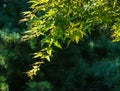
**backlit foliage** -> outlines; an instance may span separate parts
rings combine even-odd
[[[110,33],[113,29],[114,31],[113,35],[114,41],[120,41],[120,33],[119,35],[120,27],[120,2],[119,0],[29,0],[29,3],[31,3],[30,11],[23,12],[24,17],[25,18],[21,20],[25,21],[27,20],[28,29],[22,39],[24,41],[30,39],[41,37],[40,41],[39,39],[41,46],[41,50],[38,52],[34,53],[34,58],[39,58],[39,56],[42,61],[46,58],[49,62],[53,52],[53,47],[55,46],[62,49],[62,47],[60,41],[67,42],[68,47],[71,42],[75,42],[77,43],[90,33],[91,31],[95,31],[95,28],[93,28],[97,26],[106,27],[110,27]]]

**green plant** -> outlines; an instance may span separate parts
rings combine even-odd
[[[47,81],[36,82],[34,81],[30,81],[27,83],[27,87],[28,86],[26,91],[52,91],[52,85]]]
[[[24,18],[23,20],[27,20],[28,30],[22,38],[23,41],[28,40],[34,39],[39,39],[39,40],[41,47],[41,49],[37,51],[39,52],[34,53],[34,58],[40,58],[40,60],[41,62],[36,62],[40,64],[38,65],[37,63],[38,68],[40,67],[42,61],[43,64],[44,60],[46,60],[50,61],[50,59],[53,55],[54,49],[55,46],[62,49],[61,41],[67,45],[68,46],[69,46],[71,42],[75,42],[78,44],[81,39],[82,41],[84,37],[88,36],[89,33],[90,35],[92,31],[97,31],[96,27],[98,27],[101,31],[103,27],[105,29],[111,29],[108,31],[107,32],[111,33],[111,30],[115,30],[115,31],[112,37],[116,38],[113,40],[117,41],[119,36],[118,31],[119,33],[119,27],[117,27],[120,23],[119,15],[120,10],[118,9],[120,4],[120,2],[117,0],[110,1],[102,0],[73,0],[75,1],[71,0],[40,0],[42,1],[36,0],[29,0],[29,3],[31,3],[30,9],[32,10],[30,11],[23,12]],[[28,75],[32,76],[32,72],[31,71],[30,75],[28,71]],[[33,72],[33,76],[34,74],[37,70],[35,68],[35,71]]]
[[[6,78],[4,76],[0,76],[0,90],[3,91],[8,91],[9,90],[8,85],[6,82]]]

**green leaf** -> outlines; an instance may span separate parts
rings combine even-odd
[[[54,44],[55,46],[61,49],[62,49],[62,48],[61,44],[57,41],[55,41]]]
[[[52,50],[53,49],[49,48],[48,47],[47,52],[51,57],[52,53]]]
[[[37,52],[39,53],[34,53],[35,56],[32,58],[37,58],[43,56],[42,52]]]
[[[48,55],[49,56],[45,56],[45,58],[48,59],[46,60],[50,62],[50,56]]]
[[[80,37],[78,36],[77,37],[76,35],[75,40],[78,45]]]
[[[30,3],[31,1],[31,11],[24,12],[23,15],[25,16],[25,20],[21,20],[24,21],[28,20],[27,27],[28,25],[28,31],[31,31],[25,34],[28,36],[24,36],[23,39],[25,40],[30,39],[37,38],[37,40],[41,42],[41,51],[35,54],[34,58],[40,57],[42,59],[46,59],[49,61],[52,54],[52,47],[55,46],[61,49],[62,49],[62,47],[59,41],[67,41],[67,48],[70,44],[70,43],[74,41],[75,42],[78,44],[81,39],[85,37],[89,32],[89,34],[94,30],[96,30],[97,32],[98,28],[97,27],[99,26],[104,27],[102,26],[109,25],[107,26],[109,30],[114,30],[113,36],[111,37],[115,38],[116,41],[120,41],[120,16],[119,18],[120,13],[120,9],[119,0],[112,0],[114,1],[106,0],[29,0]],[[42,11],[44,13],[40,16],[36,15]]]

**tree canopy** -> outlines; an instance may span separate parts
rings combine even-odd
[[[34,58],[40,58],[40,62],[36,62],[37,65],[43,63],[46,58],[49,62],[50,60],[51,55],[52,56],[54,49],[55,46],[62,49],[61,41],[69,46],[70,43],[73,42],[79,43],[79,41],[85,39],[83,38],[92,32],[90,31],[97,31],[95,27],[97,27],[101,30],[102,29],[110,29],[106,32],[109,32],[112,36],[110,37],[114,40],[112,41],[120,41],[120,1],[118,0],[71,0],[29,0],[29,3],[31,3],[30,11],[23,12],[24,17],[25,18],[20,21],[26,21],[27,19],[28,31],[25,32],[25,36],[23,36],[22,40],[37,39],[39,40],[41,49],[39,52],[34,53]],[[34,68],[38,69],[38,66],[34,66]]]
[[[119,19],[120,15],[120,0],[18,0],[0,0],[0,90],[13,91],[18,91],[16,90],[25,91],[120,91],[120,45],[119,28],[120,23]],[[21,15],[22,11],[24,16]],[[20,18],[25,17],[22,19]]]

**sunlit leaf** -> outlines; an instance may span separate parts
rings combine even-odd
[[[54,44],[55,46],[61,49],[62,49],[62,48],[61,44],[57,41],[55,41]]]
[[[79,43],[79,39],[80,39],[78,35],[77,37],[76,35],[75,40],[77,44]]]
[[[48,59],[46,60],[50,62],[50,56],[45,56],[45,58]]]
[[[40,57],[40,59],[45,59],[49,61],[50,61],[50,58],[53,52],[52,48],[55,46],[61,49],[62,49],[61,43],[58,41],[61,41],[66,42],[67,46],[69,46],[71,42],[75,41],[78,44],[82,38],[86,37],[87,35],[91,34],[92,31],[98,31],[97,26],[102,26],[100,27],[107,26],[109,29],[113,31],[112,39],[113,37],[114,41],[120,41],[120,18],[120,5],[118,0],[109,1],[103,0],[69,0],[71,1],[63,0],[29,0],[29,1],[31,4],[31,11],[27,11],[23,13],[24,17],[25,20],[21,20],[21,21],[25,21],[28,20],[27,24],[28,28],[28,32],[24,34],[26,34],[23,38],[23,40],[27,40],[35,38],[36,39],[37,38],[41,45],[41,49],[40,52],[36,53],[35,52],[34,58],[36,58]],[[41,16],[37,14],[41,13],[42,12]]]

